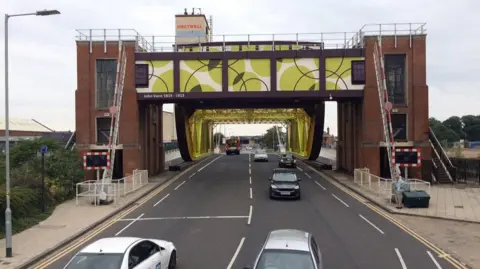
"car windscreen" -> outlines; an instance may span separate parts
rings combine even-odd
[[[293,159],[293,155],[291,154],[284,154],[283,153],[282,158],[289,159]]]
[[[255,153],[258,154],[266,154],[266,151],[262,150],[259,150]]]
[[[285,250],[265,250],[262,254],[256,267],[256,269],[286,268],[305,269],[315,269],[313,261],[310,252],[303,251]]]
[[[80,253],[73,258],[66,268],[67,269],[120,269],[123,258],[123,253],[116,253],[112,254],[108,253]]]
[[[273,176],[273,181],[276,182],[296,182],[297,180],[297,178],[295,174],[293,173],[275,173]]]

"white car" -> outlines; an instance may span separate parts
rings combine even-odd
[[[133,237],[112,237],[100,239],[88,245],[78,252],[63,269],[172,269],[176,267],[176,248],[172,242],[155,239],[145,239]]]
[[[268,161],[268,154],[264,151],[257,151],[254,156],[254,162],[263,161],[269,162]]]

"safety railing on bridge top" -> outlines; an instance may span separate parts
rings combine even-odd
[[[113,180],[109,183],[105,183],[95,180],[84,181],[76,184],[76,205],[78,206],[81,200],[84,199],[95,206],[99,204],[102,190],[106,193],[106,200],[118,204],[120,199],[148,184],[149,181],[148,176],[148,170],[134,170],[133,174],[120,179]]]
[[[392,197],[394,185],[391,179],[383,178],[370,173],[369,168],[359,168],[354,170],[354,183],[368,190],[375,195],[380,199],[384,201],[386,200],[390,203],[392,203]],[[431,187],[430,183],[422,180],[416,179],[407,179],[411,191],[424,191],[430,195],[431,193]]]
[[[254,34],[235,34],[213,35],[209,42],[202,41],[206,38],[199,37],[198,42],[187,45],[176,45],[176,36],[143,36],[133,29],[77,29],[77,41],[90,41],[90,53],[92,50],[92,42],[103,42],[105,52],[107,48],[107,42],[112,41],[136,41],[136,52],[183,52],[194,51],[192,52],[220,51],[259,50],[258,45],[271,47],[263,47],[262,50],[316,50],[329,49],[362,48],[364,45],[364,38],[368,36],[392,36],[396,39],[399,36],[409,36],[411,41],[415,35],[426,35],[426,23],[391,23],[387,24],[366,24],[359,30],[355,32],[340,32],[306,33]]]

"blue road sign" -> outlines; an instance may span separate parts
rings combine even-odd
[[[48,147],[46,145],[42,145],[40,149],[41,153],[44,154],[48,151]]]

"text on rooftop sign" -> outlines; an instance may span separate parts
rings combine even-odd
[[[179,24],[181,25],[177,25],[177,29],[202,29],[202,26],[199,24]]]

